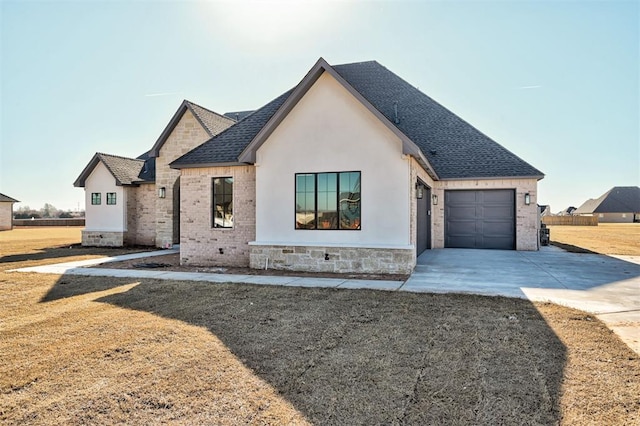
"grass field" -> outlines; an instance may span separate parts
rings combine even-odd
[[[583,248],[593,252],[604,254],[631,255],[640,255],[640,223],[630,224],[601,224],[597,226],[549,226],[551,241]]]
[[[0,234],[3,251],[0,266],[0,423],[7,424],[345,424],[585,424],[638,424],[640,420],[640,359],[600,322],[585,313],[549,304],[532,304],[524,300],[473,296],[416,294],[353,290],[315,289],[28,274],[6,271],[17,266],[39,264],[52,259],[28,257],[57,252],[58,260],[99,255],[98,250],[65,257],[41,238],[27,239],[24,234]],[[59,235],[65,245],[73,243],[74,235]]]

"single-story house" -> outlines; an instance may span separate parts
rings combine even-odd
[[[85,189],[86,226],[82,233],[82,245],[93,246],[147,245],[167,248],[180,240],[179,178],[180,172],[167,166],[173,161],[235,123],[235,119],[221,115],[186,100],[179,107],[151,149],[137,158],[130,158],[96,152],[73,185]]]
[[[182,264],[271,268],[283,270],[382,273],[410,273],[423,250],[445,247],[538,250],[538,229],[537,184],[544,174],[375,61],[330,66],[322,57],[295,87],[169,163],[179,181],[180,255]]]
[[[5,230],[11,230],[13,227],[13,204],[19,202],[19,201],[10,197],[0,193],[0,231]]]
[[[598,222],[628,223],[633,222],[640,222],[640,187],[636,186],[629,186],[621,187],[614,187],[596,199],[589,199],[573,212],[576,215],[593,216],[598,216]]]

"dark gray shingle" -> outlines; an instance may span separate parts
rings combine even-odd
[[[201,164],[230,163],[238,162],[238,158],[241,153],[272,116],[285,101],[291,92],[290,90],[254,112],[242,120],[171,163],[171,166],[179,166]]]
[[[543,173],[509,151],[375,61],[338,65],[332,68],[374,107],[419,147],[423,154],[429,161],[440,179],[488,178],[499,177],[542,177]],[[288,97],[289,91],[184,156],[173,162],[172,166],[180,166],[237,162],[240,154]],[[396,101],[399,119],[396,123],[395,109]]]
[[[589,199],[574,212],[576,214],[608,213],[635,213],[640,212],[640,187],[633,186],[627,187],[614,187],[597,199]]]

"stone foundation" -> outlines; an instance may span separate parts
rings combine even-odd
[[[263,245],[252,245],[250,249],[250,267],[256,269],[264,269],[266,265],[269,269],[282,270],[312,272],[353,273],[400,274],[411,274],[415,265],[415,249],[341,247],[301,246]]]
[[[122,232],[89,231],[82,230],[82,246],[92,246],[115,247],[122,247],[124,244],[124,233]]]

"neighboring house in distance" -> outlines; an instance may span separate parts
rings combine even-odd
[[[551,211],[550,205],[539,205],[539,212],[541,217],[548,216],[552,216],[553,214]]]
[[[573,215],[576,209],[576,207],[571,206],[569,207],[568,207],[562,211],[558,212],[557,216],[569,216]]]
[[[574,213],[575,215],[598,216],[598,222],[628,223],[631,222],[640,222],[640,187],[634,186],[629,186],[625,187],[614,187],[596,199],[589,199],[578,208]]]
[[[182,264],[253,267],[308,271],[384,273],[411,273],[418,257],[425,249],[447,247],[537,250],[539,227],[536,184],[545,175],[375,61],[332,66],[320,58],[298,85],[168,165],[180,173],[180,255]]]
[[[73,186],[85,188],[86,226],[82,233],[82,244],[94,246],[151,245],[166,247],[178,242],[180,237],[180,195],[179,171],[169,168],[168,164],[235,123],[233,119],[221,115],[185,100],[180,106],[152,148],[137,158],[129,158],[97,152],[77,179]]]
[[[0,193],[0,231],[5,230],[11,230],[13,227],[13,204],[19,202],[19,201],[10,197]]]

